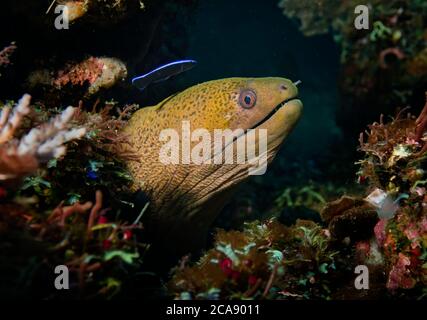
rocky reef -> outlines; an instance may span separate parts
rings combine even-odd
[[[214,248],[210,250],[193,266],[188,266],[185,258],[175,270],[170,285],[170,289],[178,299],[290,299],[331,298],[331,285],[328,273],[336,274],[335,270],[344,271],[342,257],[337,256],[338,252],[329,245],[329,236],[328,231],[310,221],[300,221],[293,227],[287,227],[273,220],[262,223],[256,221],[247,224],[242,232],[236,231],[219,231],[216,235]]]
[[[426,56],[427,26],[424,18],[427,13],[427,6],[425,1],[387,1],[373,0],[366,3],[369,10],[369,28],[360,30],[354,28],[355,12],[356,6],[362,4],[357,1],[347,1],[325,0],[313,1],[283,0],[278,3],[285,16],[296,20],[300,25],[300,30],[307,36],[312,36],[330,33],[341,50],[341,60],[342,68],[340,77],[341,103],[338,120],[348,138],[352,137],[357,130],[365,124],[363,119],[356,114],[364,112],[366,118],[374,119],[379,113],[389,114],[394,111],[389,109],[401,104],[418,104],[422,102],[425,88],[427,84],[427,63]]]
[[[401,289],[421,288],[425,291],[427,277],[426,268],[427,220],[425,178],[425,152],[426,148],[425,139],[427,102],[419,117],[415,118],[410,114],[404,115],[404,109],[390,123],[384,123],[382,118],[379,123],[371,125],[366,138],[361,133],[360,142],[360,149],[366,154],[366,158],[360,161],[359,179],[368,179],[371,192],[366,199],[377,208],[380,219],[374,228],[376,240],[384,255],[386,269],[388,273],[387,288],[393,291]]]
[[[345,184],[332,178],[307,181],[305,172],[317,170],[309,165],[288,166],[295,184],[274,185],[250,197],[234,200],[223,229],[212,230],[213,241],[200,256],[184,256],[172,269],[149,260],[153,250],[143,218],[149,207],[147,198],[140,202],[131,190],[132,178],[123,162],[136,156],[117,149],[127,138],[121,131],[132,113],[139,108],[139,94],[132,93],[129,78],[154,66],[185,54],[188,25],[195,0],[166,1],[112,0],[11,1],[5,0],[0,13],[0,28],[11,31],[0,34],[0,154],[0,297],[48,299],[110,299],[114,298],[225,299],[329,300],[334,299],[427,299],[427,102],[417,118],[404,107],[392,118],[381,117],[359,135],[357,174],[346,178],[358,184]],[[353,27],[355,1],[308,0],[281,0],[279,6],[287,17],[299,21],[301,32],[308,36],[330,33],[341,49],[342,77],[341,85],[342,107],[338,117],[348,131],[344,146],[350,154],[356,147],[358,130],[382,113],[391,114],[396,106],[411,105],[415,114],[421,109],[427,84],[426,15],[426,1],[370,1],[372,27],[358,32]],[[59,291],[54,288],[56,266],[67,266],[70,272],[69,290]],[[70,30],[54,29],[57,5],[65,5],[69,14]],[[369,269],[369,290],[355,289],[355,268],[362,265]],[[252,206],[254,198],[274,190],[274,200],[259,212]],[[354,163],[327,163],[330,168],[321,177]],[[177,22],[176,16],[184,7],[188,10],[188,20]],[[156,252],[152,255],[159,258],[164,252]],[[29,16],[28,11],[44,13]],[[159,269],[167,269],[171,273],[163,274]]]
[[[353,196],[344,195],[338,199],[325,203],[319,211],[322,221],[318,223],[299,219],[293,226],[286,226],[275,220],[247,223],[242,231],[220,231],[216,233],[214,246],[196,264],[190,264],[187,256],[173,271],[173,276],[169,287],[177,299],[370,299],[381,297],[415,299],[426,298],[427,264],[427,217],[425,165],[427,102],[418,119],[402,111],[387,124],[383,119],[369,126],[369,130],[360,134],[360,151],[364,153],[364,158],[357,163],[360,167],[357,178],[365,191]],[[354,286],[355,277],[354,270],[359,265],[366,266],[370,273],[369,290],[357,290]]]
[[[42,101],[46,105],[53,108],[65,104],[77,105],[80,99],[93,103],[98,98],[109,100],[113,99],[125,104],[138,98],[137,91],[133,91],[129,81],[124,81],[127,76],[134,76],[164,62],[181,56],[186,48],[187,28],[173,18],[183,9],[190,14],[195,2],[191,0],[167,1],[112,0],[52,1],[48,2],[25,0],[19,2],[8,0],[3,3],[3,9],[0,15],[0,29],[5,30],[0,37],[0,46],[5,48],[0,55],[0,65],[1,71],[0,84],[3,89],[0,93],[0,99],[18,98],[24,92],[31,92],[33,99]],[[67,11],[67,22],[62,17],[65,7]],[[12,57],[12,64],[8,63],[8,57]]]

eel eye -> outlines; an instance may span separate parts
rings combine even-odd
[[[254,107],[256,103],[256,95],[254,91],[250,90],[245,90],[241,92],[239,99],[239,104],[244,108],[248,109]]]

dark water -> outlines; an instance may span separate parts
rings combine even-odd
[[[298,30],[297,24],[284,17],[275,0],[259,1],[245,1],[209,0],[200,2],[194,10],[187,27],[189,36],[188,49],[182,54],[188,58],[195,58],[199,63],[197,67],[175,80],[171,80],[174,91],[204,81],[229,77],[257,77],[278,76],[301,81],[300,94],[304,104],[304,114],[298,126],[286,144],[285,150],[292,158],[296,155],[306,159],[318,156],[323,153],[330,143],[340,139],[340,129],[336,126],[334,116],[338,101],[336,90],[339,64],[339,52],[331,36],[304,37]],[[162,93],[162,83],[147,90],[146,95]]]

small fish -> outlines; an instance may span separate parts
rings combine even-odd
[[[181,60],[173,62],[161,66],[141,76],[136,77],[132,79],[132,84],[142,91],[150,84],[160,82],[168,79],[173,76],[177,75],[185,71],[189,70],[195,66],[197,62],[194,60]]]

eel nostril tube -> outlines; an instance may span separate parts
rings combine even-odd
[[[300,80],[296,80],[298,81],[294,82],[294,85],[297,86],[303,82]]]

